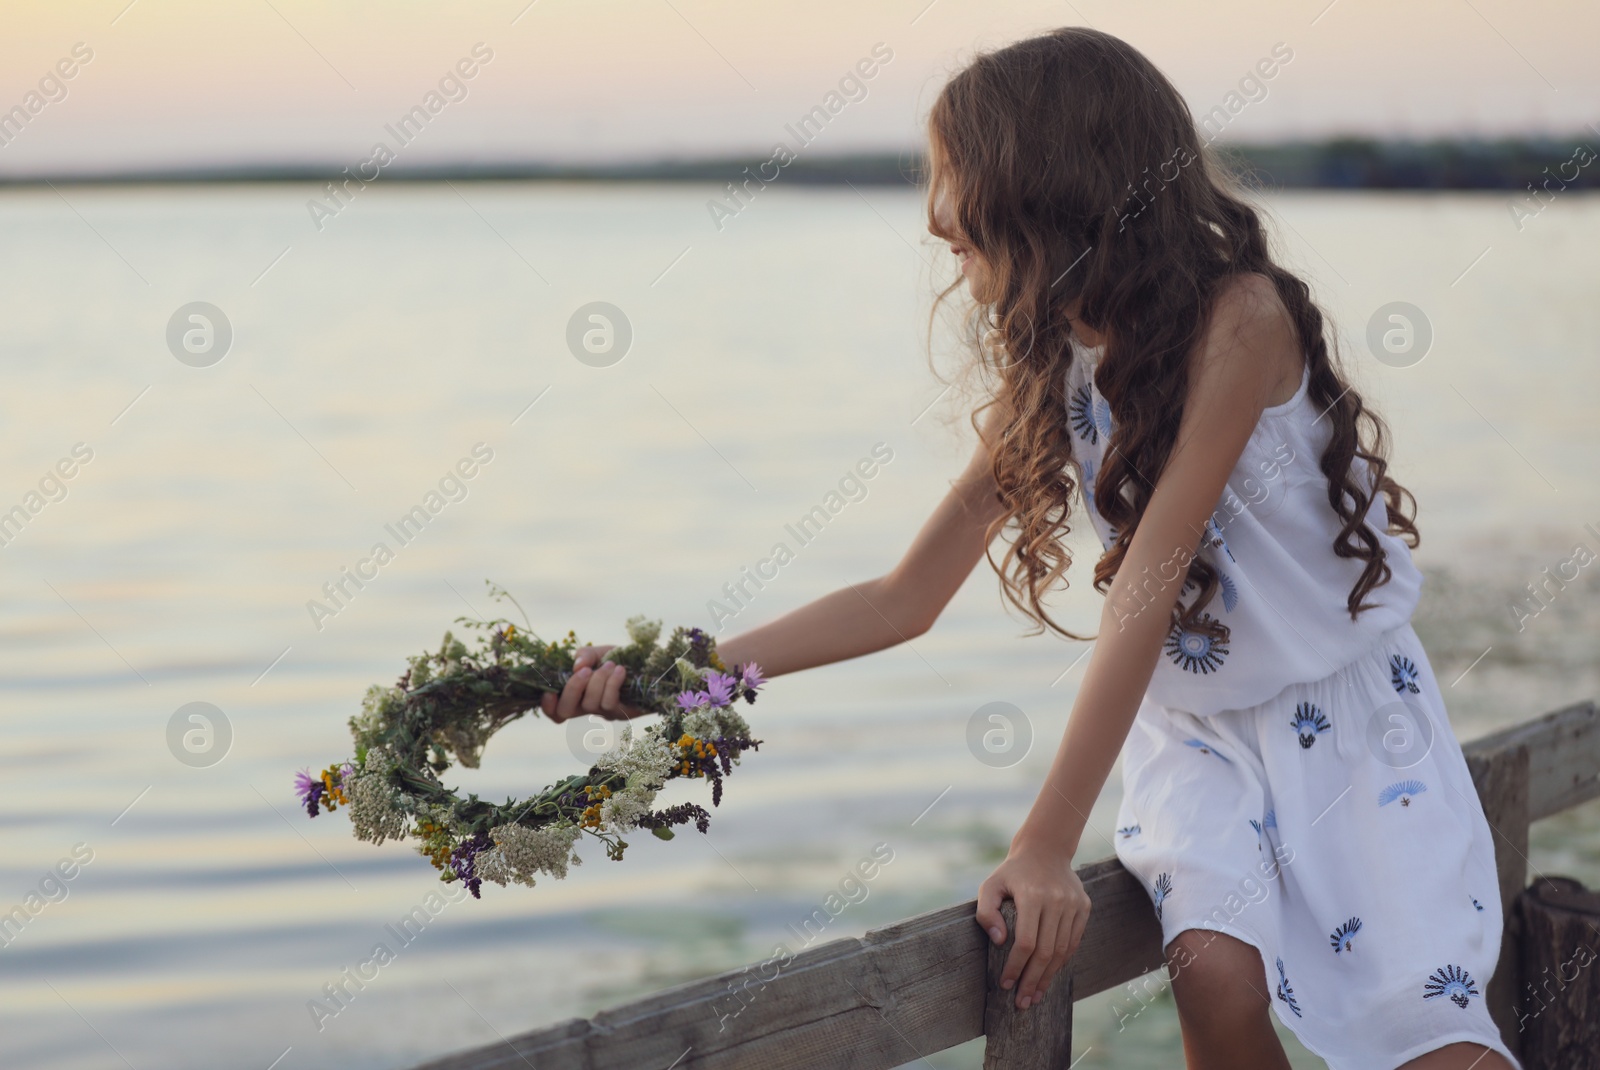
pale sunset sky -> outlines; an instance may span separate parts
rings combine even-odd
[[[1131,0],[933,0],[504,0],[431,5],[406,0],[95,0],[6,0],[0,19],[0,112],[34,101],[30,122],[0,145],[0,176],[284,164],[353,164],[365,158],[388,124],[419,103],[460,60],[475,70],[397,161],[399,166],[467,161],[588,162],[767,153],[793,120],[820,102],[876,46],[890,54],[810,151],[899,150],[921,144],[920,120],[942,80],[966,55],[1062,24],[1088,24],[1126,38],[1162,66],[1199,113],[1222,101],[1278,45],[1293,53],[1227,130],[1229,141],[1352,133],[1385,136],[1575,134],[1600,122],[1600,69],[1592,54],[1600,35],[1600,6],[1589,0]],[[473,67],[473,47],[493,57]],[[72,78],[50,81],[60,62]]]

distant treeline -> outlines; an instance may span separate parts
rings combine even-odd
[[[1221,151],[1240,169],[1267,188],[1442,189],[1535,189],[1600,188],[1600,167],[1595,167],[1600,138],[1589,132],[1569,139],[1390,141],[1346,137],[1328,141],[1228,146]]]
[[[1548,190],[1600,188],[1600,166],[1595,166],[1600,138],[1592,129],[1569,138],[1390,140],[1348,137],[1318,141],[1216,145],[1220,153],[1254,183],[1266,188]],[[393,167],[383,172],[382,182],[456,180],[711,182],[719,185],[757,183],[756,175],[783,185],[913,185],[922,178],[923,158],[916,152],[824,156],[801,155],[786,163],[775,177],[763,169],[772,163],[763,157],[684,160],[589,165],[520,163]],[[81,175],[0,177],[0,184],[267,181],[341,182],[350,176],[323,166],[291,164]]]

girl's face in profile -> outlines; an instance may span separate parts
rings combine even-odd
[[[929,158],[933,175],[933,198],[928,229],[935,236],[948,242],[950,251],[958,260],[960,269],[975,300],[983,301],[984,286],[988,276],[987,266],[983,258],[962,232],[956,219],[951,192],[954,182],[937,137],[930,133]]]
[[[992,276],[989,264],[962,232],[955,216],[951,193],[954,183],[935,137],[930,137],[929,157],[933,170],[933,198],[928,229],[935,236],[948,242],[951,254],[956,257],[973,299],[981,303],[990,300],[988,289]],[[1093,348],[1105,344],[1105,332],[1093,328],[1079,318],[1079,301],[1075,300],[1065,309],[1074,337],[1083,345]]]
[[[948,239],[950,252],[958,258],[961,271],[975,300],[982,301],[989,276],[988,265],[981,255],[961,236],[951,208],[948,182],[940,184],[934,201],[933,216],[929,230],[937,237],[956,235]],[[1091,327],[1078,318],[1079,301],[1074,300],[1066,309],[1074,337],[1082,344],[1092,348],[1105,344],[1105,333]]]
[[[948,239],[950,252],[958,259],[961,272],[967,280],[970,291],[976,299],[980,295],[986,275],[986,266],[982,258],[960,233],[951,205],[948,182],[942,182],[934,203],[932,225],[929,230],[937,236],[953,235]]]

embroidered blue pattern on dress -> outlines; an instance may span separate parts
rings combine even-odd
[[[1202,545],[1219,548],[1228,555],[1229,560],[1236,563],[1236,559],[1232,553],[1222,535],[1220,527],[1216,524],[1214,519],[1208,519],[1205,525],[1204,534]]]
[[[1162,915],[1162,907],[1172,890],[1171,873],[1164,872],[1158,875],[1152,890],[1152,898],[1156,915],[1159,921]]]
[[[1225,610],[1231,612],[1236,608],[1239,596],[1237,586],[1229,576],[1223,573],[1218,573],[1218,579],[1221,590],[1221,596]]]
[[[1302,1013],[1295,999],[1293,990],[1287,979],[1284,967],[1283,961],[1280,956],[1275,962],[1280,976],[1280,982],[1276,991],[1277,998],[1285,1002],[1293,1013],[1298,1017],[1303,1017]]]
[[[1302,749],[1309,749],[1315,742],[1319,734],[1328,731],[1331,727],[1325,715],[1315,705],[1307,702],[1297,704],[1296,715],[1289,724],[1297,731],[1299,743]]]
[[[1258,837],[1258,850],[1264,850],[1262,841],[1266,830],[1278,828],[1274,809],[1268,809],[1261,822],[1253,818],[1247,819],[1249,823],[1256,832]]]
[[[1409,779],[1396,782],[1388,786],[1379,793],[1378,800],[1379,805],[1383,806],[1398,799],[1403,807],[1409,807],[1412,798],[1427,790],[1426,785],[1419,780]]]
[[[1330,936],[1333,951],[1338,954],[1342,951],[1352,951],[1352,939],[1355,933],[1361,929],[1362,923],[1359,917],[1353,916],[1335,930]]]
[[[1189,672],[1207,674],[1219,670],[1229,652],[1228,645],[1218,637],[1213,627],[1217,623],[1210,615],[1202,613],[1193,627],[1185,628],[1175,623],[1165,642],[1165,651],[1174,663]]]
[[[1109,443],[1113,433],[1113,423],[1109,403],[1102,397],[1096,396],[1092,408],[1092,417],[1095,428]]]
[[[1186,745],[1196,749],[1201,753],[1206,754],[1212,754],[1231,765],[1231,760],[1213,748],[1208,744],[1197,738],[1191,738],[1184,741]]]
[[[1483,912],[1484,908],[1480,902],[1475,897],[1469,896],[1477,911]]]
[[[1075,433],[1092,445],[1098,444],[1099,434],[1093,412],[1095,406],[1088,384],[1083,384],[1073,391],[1069,403],[1070,426]]]
[[[1455,965],[1447,965],[1435,970],[1430,976],[1424,987],[1423,999],[1430,999],[1439,996],[1447,996],[1451,1002],[1464,1009],[1469,1006],[1469,997],[1480,995],[1473,980],[1465,970]]]
[[[1418,668],[1409,658],[1399,655],[1391,655],[1390,659],[1391,675],[1392,684],[1398,693],[1403,693],[1408,691],[1412,693],[1420,693],[1420,688],[1418,684],[1419,674]]]
[[[1140,824],[1136,823],[1132,825],[1123,827],[1117,830],[1118,834],[1124,839],[1128,839],[1142,831]]]

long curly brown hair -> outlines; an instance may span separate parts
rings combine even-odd
[[[1094,567],[1094,587],[1108,592],[1172,449],[1186,400],[1189,364],[1221,285],[1244,272],[1267,276],[1294,325],[1309,366],[1309,396],[1332,425],[1332,437],[1318,461],[1340,524],[1333,553],[1366,563],[1346,602],[1352,620],[1371,605],[1363,599],[1392,576],[1384,548],[1364,520],[1376,492],[1384,496],[1389,532],[1419,543],[1413,496],[1387,474],[1387,427],[1342,376],[1307,284],[1273,261],[1259,216],[1241,197],[1242,184],[1200,140],[1192,115],[1178,91],[1143,55],[1118,38],[1086,28],[1063,28],[980,56],[946,83],[929,115],[931,231],[977,251],[988,268],[966,323],[979,365],[997,384],[992,398],[972,413],[972,426],[993,406],[992,471],[1005,512],[990,526],[988,560],[1000,577],[1003,595],[1038,626],[1078,639],[1049,616],[1040,598],[1065,575],[1072,558],[1063,543],[1080,474],[1069,433],[1063,384],[1074,357],[1068,309],[1107,338],[1095,379],[1114,416],[1114,432],[1093,489],[1096,507],[1118,534]],[[1192,628],[1219,586],[1216,570],[1196,555],[1184,586],[1198,591],[1188,606],[1180,599],[1173,618]],[[1009,524],[1017,529],[1001,563],[993,559],[992,538]],[[955,234],[941,228],[934,209],[946,196]],[[940,294],[935,309],[961,285],[959,280]]]

